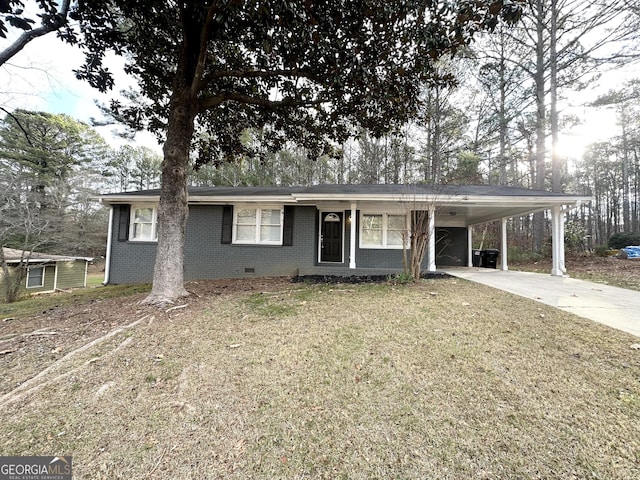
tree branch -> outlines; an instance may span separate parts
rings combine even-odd
[[[40,27],[32,30],[26,31],[17,39],[0,53],[0,67],[18,53],[32,40],[46,34],[57,30],[66,24],[70,5],[70,0],[63,0],[60,10],[55,17],[50,23],[44,24]]]
[[[210,33],[211,25],[213,18],[218,6],[217,2],[212,2],[208,10],[200,41],[200,49],[195,73],[192,81],[191,90],[192,95],[196,95],[197,93],[205,82],[200,81],[203,73],[207,55],[207,50]]]
[[[22,125],[17,117],[12,113],[7,110],[3,107],[0,107],[0,110],[4,111],[7,115],[11,117],[16,123],[16,124],[24,134],[27,141],[31,147],[35,147],[34,146],[29,137],[28,133]]]

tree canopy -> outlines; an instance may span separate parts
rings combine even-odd
[[[107,50],[129,55],[127,71],[137,77],[144,100],[126,104],[115,100],[112,105],[113,113],[131,127],[163,132],[167,130],[170,96],[179,88],[188,96],[198,120],[197,127],[208,134],[199,136],[199,162],[204,163],[221,155],[238,155],[247,152],[239,137],[244,128],[270,126],[270,134],[264,137],[271,147],[279,148],[286,139],[295,139],[315,157],[326,148],[327,135],[341,142],[348,136],[353,125],[363,126],[378,137],[393,124],[401,125],[417,113],[420,89],[426,84],[452,82],[452,77],[439,74],[434,61],[446,54],[454,54],[470,41],[475,31],[494,28],[500,15],[513,21],[521,14],[515,2],[486,2],[468,1],[448,2],[418,1],[405,2],[369,1],[346,2],[337,0],[315,2],[305,1],[244,2],[238,1],[126,2],[128,1],[81,2],[74,16],[81,20],[88,62],[76,73],[102,91],[112,86],[112,79],[101,60]]]

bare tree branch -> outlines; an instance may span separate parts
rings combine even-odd
[[[58,14],[49,23],[43,23],[41,27],[31,30],[26,31],[10,45],[2,51],[0,53],[0,66],[1,66],[22,50],[28,43],[36,38],[57,30],[64,26],[67,22],[67,18],[70,7],[70,0],[63,0]]]
[[[16,123],[16,124],[24,134],[27,141],[31,147],[34,147],[29,137],[28,133],[22,125],[17,117],[3,107],[0,107],[0,110],[4,111],[7,115],[11,117]]]

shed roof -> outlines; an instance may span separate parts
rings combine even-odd
[[[28,263],[44,263],[68,261],[82,260],[87,261],[91,261],[94,259],[90,257],[80,257],[49,254],[38,252],[30,252],[11,248],[3,247],[3,252],[6,262],[10,264],[19,263],[24,258],[28,258]]]

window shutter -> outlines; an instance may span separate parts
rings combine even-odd
[[[120,205],[119,210],[119,218],[118,241],[123,242],[128,240],[129,236],[130,212],[130,205]]]
[[[294,210],[294,206],[284,206],[283,234],[283,246],[293,246],[293,230]]]
[[[232,244],[233,214],[233,207],[230,205],[225,205],[223,208],[222,223],[221,244]]]

